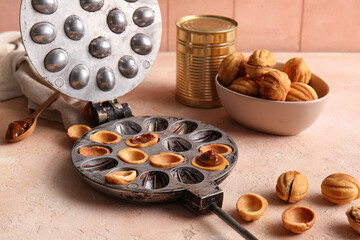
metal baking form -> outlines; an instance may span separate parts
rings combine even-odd
[[[95,128],[83,136],[75,143],[71,155],[73,164],[82,177],[92,186],[104,193],[126,201],[143,203],[166,202],[184,199],[189,204],[194,204],[194,199],[186,199],[195,194],[204,199],[210,196],[220,194],[219,204],[222,204],[222,192],[217,185],[226,178],[237,162],[238,152],[235,142],[223,131],[215,127],[196,120],[171,117],[157,116],[145,117],[133,117],[110,122]],[[123,161],[116,155],[120,149],[129,148],[124,141],[133,136],[137,136],[150,132],[159,134],[159,142],[155,145],[149,147],[141,148],[149,157],[164,152],[170,152],[184,156],[187,160],[178,166],[166,168],[155,167],[148,161],[142,164],[130,164]],[[203,146],[211,144],[222,144],[232,147],[232,153],[224,156],[229,162],[227,168],[221,171],[210,171],[197,168],[190,163],[193,158],[200,155],[199,149]],[[117,170],[134,170],[138,173],[136,179],[130,183],[123,185],[108,184],[105,180],[104,175]],[[90,135],[103,130],[113,132],[122,136],[122,140],[115,144],[101,144],[91,140]],[[111,154],[100,157],[88,157],[79,154],[79,148],[101,146],[109,149]],[[206,210],[200,206],[188,206],[199,212]]]
[[[106,115],[116,115],[116,118],[131,115],[131,109],[124,105],[118,108],[119,104],[116,99],[132,90],[143,81],[153,65],[160,47],[162,29],[160,9],[157,0],[22,0],[20,15],[20,23],[22,39],[29,59],[38,73],[48,85],[68,96],[81,100],[92,102],[93,108],[98,107],[98,123]],[[214,212],[247,239],[256,239],[220,208],[223,201],[223,191],[216,185],[226,178],[236,164],[238,155],[236,144],[226,133],[215,127],[195,120],[172,117],[153,116],[155,117],[132,117],[114,121],[98,126],[79,139],[72,148],[71,157],[74,166],[85,181],[102,192],[125,201],[143,203],[166,202],[180,200],[188,207],[198,213]],[[129,164],[121,160],[117,155],[120,149],[128,148],[124,140],[149,132],[156,132],[160,138],[158,144],[142,149],[149,157],[164,152],[180,154],[188,160],[177,166],[166,168],[153,167],[149,160],[139,165]],[[233,152],[224,156],[230,164],[222,171],[208,171],[194,167],[191,163],[192,158],[200,155],[199,148],[206,145],[215,143],[229,145]],[[123,185],[117,185],[106,183],[104,175],[117,170],[136,170],[137,176],[133,182]],[[103,130],[110,131],[121,135],[123,140],[114,144],[104,144],[95,142],[90,139],[90,135]],[[109,150],[110,154],[100,157],[87,157],[79,154],[79,148],[99,146]],[[113,119],[106,116],[107,120]]]
[[[77,99],[94,102],[98,102],[110,100],[126,94],[143,81],[153,64],[160,48],[162,30],[160,9],[157,0],[43,0],[22,0],[20,18],[22,38],[29,58],[34,67],[47,83],[60,92]]]

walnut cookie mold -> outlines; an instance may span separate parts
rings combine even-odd
[[[223,131],[213,126],[196,120],[162,116],[144,116],[142,117],[132,117],[113,121],[102,125],[91,130],[81,137],[75,144],[71,155],[73,164],[85,181],[101,191],[127,201],[136,202],[162,202],[173,201],[184,197],[184,191],[200,188],[204,191],[219,191],[219,188],[212,188],[226,178],[237,162],[238,152],[235,142]],[[215,160],[215,166],[207,168],[192,165],[192,160],[203,153],[215,151],[216,159],[221,159],[219,166]],[[97,133],[105,133],[111,136],[119,136],[120,141],[115,142],[97,141],[92,136]],[[154,144],[144,147],[128,146],[129,139],[133,139],[132,143],[145,142],[151,142],[155,139]],[[80,155],[79,149],[89,149],[101,150],[100,154],[92,154]]]

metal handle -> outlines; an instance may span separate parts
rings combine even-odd
[[[214,203],[210,205],[210,209],[218,216],[223,220],[241,235],[244,239],[249,240],[257,240],[257,238],[249,232],[235,220],[229,215],[225,212],[215,203]]]
[[[193,186],[185,191],[185,194],[182,200],[184,205],[196,213],[201,214],[205,214],[211,211],[213,212],[223,220],[235,230],[243,237],[248,240],[256,240],[258,239],[254,236],[229,215],[222,210],[221,208],[223,200],[223,192],[218,186],[215,182],[204,182],[204,183]]]

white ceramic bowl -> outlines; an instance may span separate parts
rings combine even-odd
[[[297,102],[287,102],[267,100],[249,96],[234,92],[223,86],[218,81],[217,75],[216,77],[216,89],[222,104],[225,109],[232,118],[239,123],[244,126],[251,129],[267,133],[278,135],[296,135],[312,125],[320,115],[324,108],[328,99],[330,88],[324,81],[314,74],[313,75],[309,84],[314,88],[318,95],[319,99],[311,101]],[[273,68],[281,69],[284,64],[278,64]]]

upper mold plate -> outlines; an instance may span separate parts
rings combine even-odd
[[[33,0],[31,1],[22,1],[20,17],[21,31],[24,45],[32,65],[48,84],[64,94],[77,99],[94,102],[108,101],[128,93],[143,81],[154,62],[160,47],[162,26],[160,9],[157,0],[139,1],[126,1],[82,0],[78,1],[70,0]],[[78,80],[73,79],[72,72],[75,67],[80,65],[89,70],[79,87]],[[112,69],[111,78],[106,79],[99,77],[99,69]],[[63,51],[51,59],[48,54],[59,50]]]

